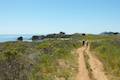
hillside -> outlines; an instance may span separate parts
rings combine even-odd
[[[120,36],[118,35],[91,35],[91,34],[84,36],[79,35],[81,34],[73,34],[69,39],[59,38],[45,39],[41,42],[36,41],[30,42],[21,42],[23,41],[10,42],[0,43],[0,80],[86,80],[120,80],[120,53]],[[83,40],[85,40],[89,42],[89,46],[83,46],[81,45]]]
[[[78,48],[81,45],[79,41],[77,40],[66,40],[68,41],[60,40],[46,40],[42,42],[11,42],[1,43],[0,46],[0,80],[64,80],[74,80],[74,76],[77,71],[76,55],[74,51],[74,49]]]

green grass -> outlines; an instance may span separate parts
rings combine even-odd
[[[57,80],[61,79],[70,80],[74,80],[75,75],[77,71],[77,56],[74,50],[81,46],[81,41],[84,40],[88,40],[91,44],[91,50],[95,52],[95,54],[103,63],[106,71],[108,75],[112,75],[111,80],[120,80],[120,36],[114,35],[107,36],[95,35],[89,35],[82,37],[84,36],[78,35],[73,36],[68,40],[58,39],[47,39],[42,42],[12,42],[0,43],[0,80]],[[89,64],[88,66],[88,67],[90,71]],[[87,58],[86,56],[86,60],[87,62]]]
[[[106,71],[108,75],[110,75],[111,80],[120,80],[120,40],[118,39],[113,39],[113,41],[111,37],[111,40],[106,40],[98,42],[92,42],[91,45],[91,50],[95,51],[95,55],[97,55],[99,59],[103,62],[105,68],[105,72]]]
[[[30,42],[32,43],[24,42],[13,42],[1,43],[0,46],[0,80],[50,80],[61,79],[70,80],[74,80],[74,77],[77,71],[77,61],[76,63],[77,56],[73,50],[81,46],[81,44],[79,40],[78,39],[62,40],[58,40],[54,39],[52,40],[46,40],[42,42]]]

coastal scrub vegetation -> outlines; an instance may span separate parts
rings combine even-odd
[[[76,58],[77,56],[73,50],[81,46],[81,42],[77,39],[61,40],[51,39],[53,40],[44,40],[41,42],[20,42],[22,41],[10,42],[0,43],[0,80],[74,80],[75,73],[77,72],[77,67]]]
[[[105,69],[106,73],[108,76],[110,80],[120,80],[120,36],[115,36],[113,37],[112,35],[111,39],[107,40],[109,39],[102,38],[105,40],[99,41],[95,41],[91,43],[91,50],[95,52],[92,52],[103,62]]]

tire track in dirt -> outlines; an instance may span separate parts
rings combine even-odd
[[[103,65],[99,60],[100,59],[96,59],[98,58],[96,57],[92,54],[91,53],[89,49],[90,49],[90,46],[83,46],[83,47],[78,49],[77,51],[78,55],[78,73],[75,80],[108,80],[106,75],[105,74],[104,70]],[[89,57],[88,62],[88,63],[90,66],[91,72],[88,71],[85,59],[85,55],[84,57],[85,54]],[[90,78],[92,77],[88,74],[91,73],[93,78]]]
[[[99,61],[101,60],[97,59],[98,58],[93,55],[93,53],[92,55],[90,51],[90,47],[89,45],[86,49],[86,52],[89,57],[89,64],[92,70],[92,74],[95,79],[96,80],[108,80],[106,75],[105,74],[103,64]]]
[[[76,79],[77,80],[90,80],[89,76],[88,75],[88,71],[86,67],[85,62],[84,55],[85,47],[81,47],[83,48],[79,48],[77,51],[78,55],[78,73]]]

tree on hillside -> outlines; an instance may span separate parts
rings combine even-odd
[[[120,34],[119,32],[104,32],[100,34],[104,35],[115,35]]]
[[[86,34],[84,33],[82,33],[82,36],[86,36]]]
[[[16,39],[19,41],[23,41],[23,37],[21,36]]]
[[[66,32],[60,32],[58,35],[59,38],[64,38],[66,34],[64,33]]]
[[[67,34],[65,32],[60,32],[59,34],[63,35]]]
[[[33,37],[32,35],[32,40],[42,40],[46,37],[43,35],[39,35],[41,36],[35,35]]]

